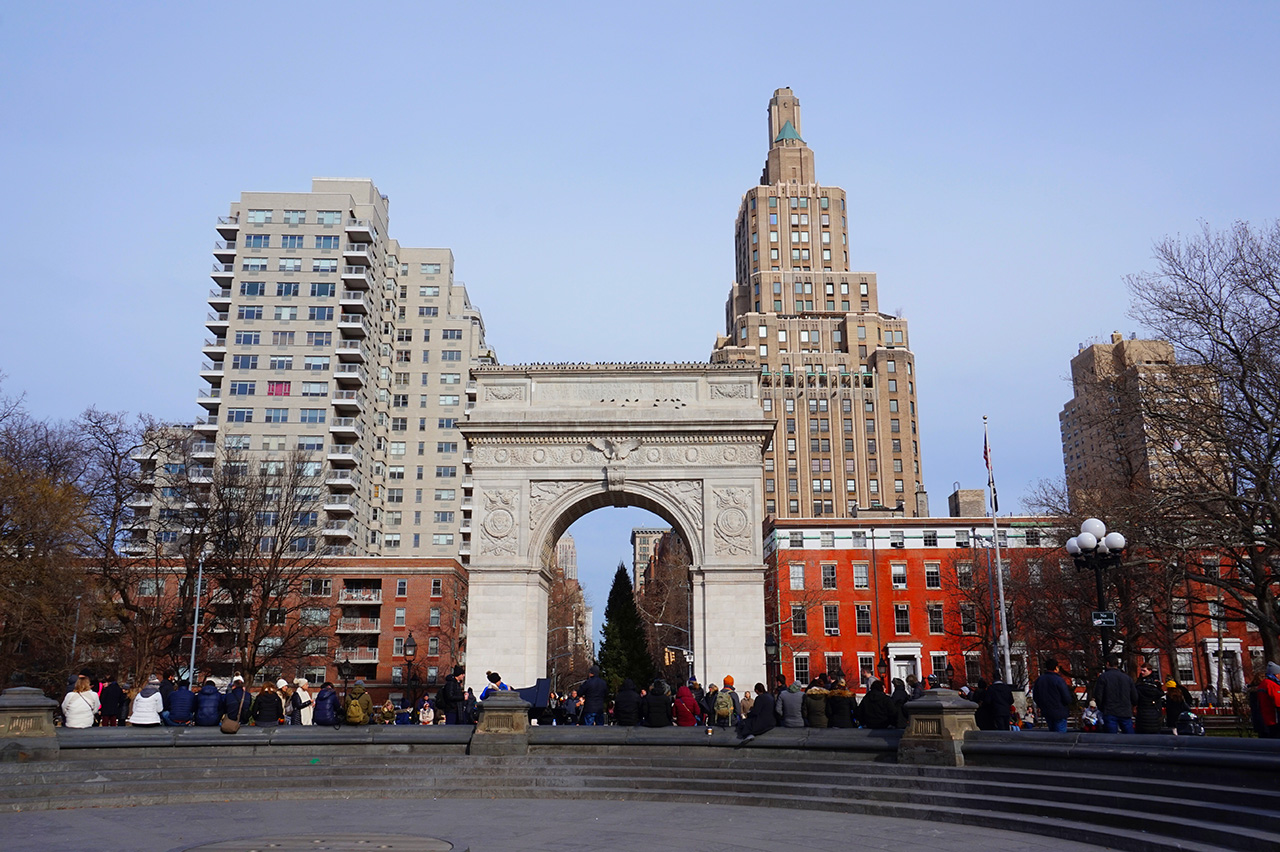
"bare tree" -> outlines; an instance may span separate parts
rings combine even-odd
[[[1280,318],[1280,221],[1257,229],[1244,222],[1218,233],[1205,226],[1194,236],[1166,239],[1155,246],[1156,271],[1129,277],[1133,316],[1174,345],[1183,369],[1168,370],[1143,385],[1142,405],[1149,432],[1147,439],[1156,449],[1161,469],[1151,484],[1167,541],[1176,546],[1208,550],[1220,554],[1227,567],[1193,561],[1183,566],[1195,583],[1221,590],[1227,617],[1257,626],[1267,661],[1280,661]]]
[[[684,654],[692,652],[690,552],[683,539],[672,529],[658,538],[648,565],[643,586],[636,596],[636,604],[646,625],[650,655],[656,662],[661,676],[673,685],[683,683],[689,675],[689,664]]]

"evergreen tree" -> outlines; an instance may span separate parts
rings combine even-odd
[[[655,666],[649,652],[643,623],[635,603],[631,582],[624,564],[619,562],[606,606],[599,660],[602,672],[612,692],[616,693],[624,679],[631,678],[641,687],[647,686],[654,676]]]

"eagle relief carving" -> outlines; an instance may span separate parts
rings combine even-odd
[[[607,462],[624,461],[632,451],[636,450],[642,443],[638,438],[618,438],[594,437],[587,440],[589,446],[603,454]]]

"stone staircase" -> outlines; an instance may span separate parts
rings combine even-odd
[[[1237,850],[1280,851],[1280,791],[1187,781],[1185,777],[1152,777],[995,766],[933,767],[902,765],[865,754],[764,748],[592,747],[535,750],[527,755],[492,757],[414,749],[401,745],[347,745],[331,743],[265,750],[251,746],[139,748],[64,748],[56,761],[0,764],[0,812],[222,801],[309,799],[531,798],[659,801],[828,811],[916,819],[1033,833],[1120,850]]]

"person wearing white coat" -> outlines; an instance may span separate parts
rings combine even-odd
[[[132,712],[128,720],[128,724],[137,727],[157,727],[162,725],[161,713],[164,709],[163,698],[160,692],[160,682],[158,676],[152,675],[148,679],[146,685],[134,700]]]
[[[301,704],[301,724],[309,726],[313,724],[313,700],[307,688],[309,684],[306,678],[299,677],[294,680],[295,688],[295,694],[299,699],[298,703]]]
[[[93,726],[94,720],[101,707],[99,696],[93,691],[91,683],[87,677],[80,675],[77,679],[74,689],[65,696],[62,703],[62,709],[65,727],[72,728],[89,728]]]

